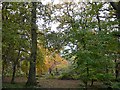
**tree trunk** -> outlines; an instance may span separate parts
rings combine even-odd
[[[120,1],[118,2],[110,2],[110,3],[114,10],[116,10],[116,15],[119,23],[118,27],[119,33],[120,31]],[[120,35],[117,36],[120,37]]]
[[[118,63],[116,59],[115,62],[115,73],[116,81],[118,79],[119,73]]]
[[[20,54],[20,49],[19,49],[17,58],[16,59],[14,62],[13,67],[13,72],[11,82],[13,85],[15,82],[15,80],[16,68],[19,58]]]
[[[4,62],[2,62],[2,81],[4,81],[4,73],[5,67]]]
[[[92,79],[91,81],[91,85],[92,87],[94,83],[94,79]]]
[[[36,29],[37,31],[36,24],[36,2],[32,2],[32,7],[31,16],[32,14],[31,21],[31,36],[32,42],[31,53],[30,66],[28,78],[28,80],[26,84],[26,85],[30,86],[29,85],[35,86],[34,85],[38,84],[36,82],[36,61],[37,47],[37,36]]]
[[[87,90],[88,86],[88,84],[89,72],[88,61],[87,59],[86,69],[87,68],[86,70],[87,74],[86,86],[86,90]]]
[[[119,33],[120,31],[120,1],[118,2],[110,2],[110,3],[114,10],[116,10],[116,15],[119,23],[118,27]],[[119,36],[120,38],[120,35],[118,35]]]
[[[85,80],[85,90],[89,89],[88,88],[88,84],[89,72],[88,61],[87,59],[86,67],[86,71],[87,77],[86,75],[87,80]],[[86,50],[86,45],[84,37],[85,35],[83,33],[82,43],[83,41],[83,49]]]
[[[50,66],[49,70],[49,74],[53,75],[52,74],[52,68]]]
[[[15,79],[16,67],[16,63],[14,62],[13,68],[13,72],[11,82],[13,85],[15,83]]]
[[[98,21],[99,32],[100,31],[101,31],[100,19],[99,14],[99,10],[96,12],[98,12],[96,17]],[[95,4],[96,5],[97,5],[96,1]]]

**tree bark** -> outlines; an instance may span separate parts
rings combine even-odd
[[[99,32],[100,31],[101,31],[100,19],[99,14],[99,10],[96,12],[98,12],[96,17],[98,21]],[[97,5],[96,1],[95,4],[96,5]]]
[[[29,71],[28,80],[26,84],[27,85],[32,85],[33,86],[37,84],[36,81],[36,61],[37,47],[37,36],[36,29],[37,31],[36,22],[36,2],[32,2],[32,7],[31,16],[32,14],[31,23],[31,37],[32,41],[31,54],[30,67]]]
[[[4,81],[4,73],[5,67],[4,62],[2,62],[2,81]]]
[[[13,72],[11,82],[11,84],[14,84],[15,83],[15,79],[16,67],[16,62],[14,62],[13,68]]]
[[[116,10],[116,15],[119,23],[118,27],[119,26],[118,30],[119,29],[120,32],[120,0],[119,2],[110,2],[110,3],[114,10]]]
[[[19,58],[20,54],[20,49],[19,49],[17,58],[16,59],[14,62],[13,67],[13,72],[11,82],[13,85],[15,82],[15,80],[16,68]]]

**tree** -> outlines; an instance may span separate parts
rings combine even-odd
[[[82,79],[86,86],[87,88],[88,84],[88,81],[91,80],[95,79],[100,80],[110,80],[111,76],[114,74],[109,72],[114,69],[114,64],[113,59],[114,61],[115,52],[117,51],[117,47],[118,43],[117,44],[116,40],[112,34],[113,34],[112,27],[113,27],[118,23],[115,21],[111,21],[111,20],[109,17],[111,16],[106,13],[106,17],[105,14],[102,18],[100,15],[100,13],[106,9],[110,10],[109,9],[109,7],[105,8],[104,7],[105,4],[106,4],[110,5],[108,3],[93,3],[91,4],[87,3],[83,3],[82,7],[80,7],[81,3],[77,4],[71,2],[69,3],[64,3],[59,9],[60,12],[63,11],[61,15],[62,16],[56,16],[58,21],[60,22],[60,24],[58,28],[62,30],[66,35],[68,42],[67,46],[71,47],[70,48],[67,53],[69,54],[66,56],[70,56],[75,57],[74,60],[75,63],[77,63],[77,67],[76,65],[77,70],[79,73],[80,79]],[[61,7],[64,7],[65,5],[65,9],[61,10]],[[79,9],[75,7],[79,7],[81,9]],[[108,18],[107,20],[105,19]],[[62,29],[65,28],[64,30]]]
[[[3,28],[2,33],[3,31],[3,36],[1,36],[5,39],[2,39],[3,45],[2,44],[3,52],[3,77],[4,75],[4,71],[9,68],[4,68],[7,66],[5,65],[10,66],[12,65],[12,69],[11,67],[9,67],[11,72],[11,70],[13,70],[12,73],[12,78],[11,83],[14,83],[14,81],[16,74],[15,76],[19,63],[20,65],[20,59],[23,57],[25,57],[25,55],[22,55],[25,51],[27,55],[28,54],[29,48],[29,34],[25,33],[28,31],[29,31],[29,26],[28,28],[29,22],[29,18],[28,20],[29,13],[29,9],[25,6],[29,6],[29,4],[27,3],[21,3],[23,2],[19,3],[15,2],[16,3],[10,2],[11,3],[5,2],[3,4],[2,10],[3,14],[2,15],[3,19],[2,17],[3,23]]]
[[[118,20],[118,31],[115,33],[115,35],[118,38],[118,42],[119,42],[119,38],[120,38],[120,1],[119,2],[110,2],[111,5],[116,12],[116,15]],[[116,72],[116,80],[118,78],[118,75],[119,75],[120,71],[119,71],[119,66],[120,64],[119,63],[120,63],[120,61],[119,61],[119,55],[120,55],[119,50],[118,51],[116,55],[117,56],[115,60],[116,65],[115,68],[116,70],[115,71]],[[119,49],[119,48],[118,48]],[[117,60],[118,59],[118,60]]]
[[[36,11],[37,3],[36,2],[32,2],[32,6],[31,17],[31,37],[32,41],[31,45],[32,43],[31,50],[31,55],[30,59],[31,57],[30,62],[30,66],[28,80],[26,84],[29,85],[36,85],[36,62],[37,48],[37,36],[36,29],[37,31],[36,20]]]
[[[116,14],[119,24],[119,31],[120,29],[120,1],[118,2],[110,2],[110,3],[114,10],[116,10]]]

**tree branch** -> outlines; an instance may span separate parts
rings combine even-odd
[[[117,6],[115,2],[110,2],[110,3],[114,10],[117,10]]]

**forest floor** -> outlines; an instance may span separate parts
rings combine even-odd
[[[79,80],[65,80],[51,79],[40,79],[40,78],[36,81],[38,81],[38,86],[41,88],[79,88],[84,86],[82,82]],[[16,77],[15,80],[16,84],[15,82],[14,87],[11,83],[10,85],[11,78],[9,77],[5,77],[3,83],[3,88],[10,88],[8,87],[13,88],[19,88],[24,87],[27,80],[27,78],[23,77]],[[99,82],[100,83],[96,82],[94,83],[94,87],[91,88],[99,88],[102,84]]]

